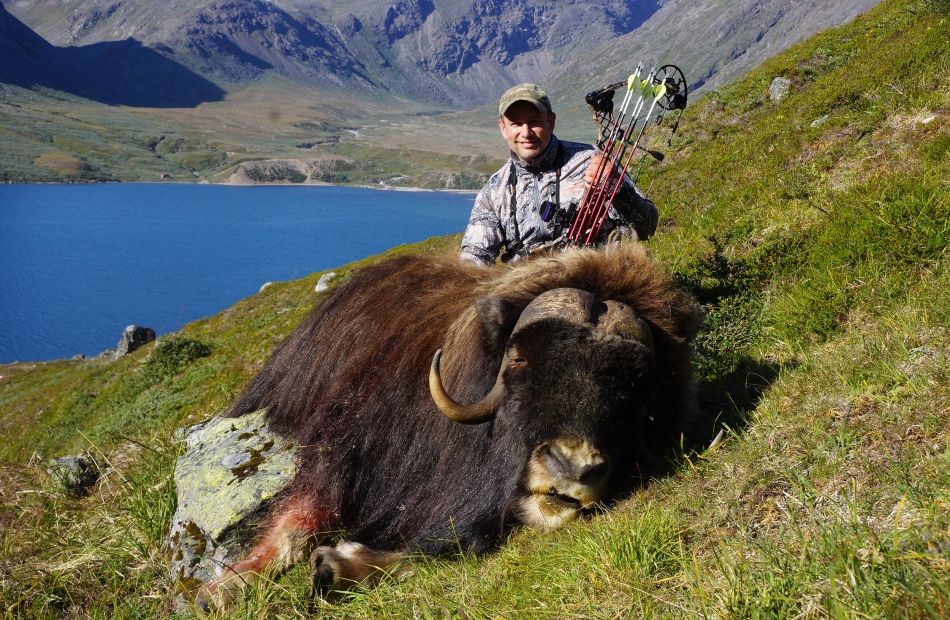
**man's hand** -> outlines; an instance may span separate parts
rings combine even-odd
[[[599,151],[595,151],[591,156],[590,163],[584,175],[584,181],[586,186],[592,186],[596,179],[599,170],[601,181],[606,178],[611,171],[612,163],[608,161],[604,164],[602,171],[600,168],[604,159],[604,155]]]

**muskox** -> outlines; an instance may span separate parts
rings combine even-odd
[[[695,302],[657,271],[642,246],[624,243],[601,250],[574,250],[493,269],[462,264],[453,257],[401,257],[361,270],[330,294],[273,355],[228,413],[233,416],[266,407],[272,427],[299,440],[299,473],[276,501],[252,550],[199,593],[201,605],[225,605],[262,574],[275,574],[310,556],[315,586],[328,589],[368,581],[409,552],[432,554],[490,551],[517,524],[548,531],[633,489],[663,469],[667,453],[696,422],[690,344],[700,323]],[[330,547],[330,532],[346,537]]]

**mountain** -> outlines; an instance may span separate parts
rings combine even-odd
[[[634,30],[658,8],[655,1],[534,2],[522,0],[465,3],[457,0],[435,4],[432,0],[369,1],[344,7],[327,1],[245,0],[152,3],[144,0],[91,0],[79,3],[59,0],[7,2],[11,11],[56,45],[75,45],[132,37],[214,79],[237,83],[254,79],[269,71],[314,84],[387,90],[430,101],[480,103],[495,95],[483,95],[486,86],[532,77],[562,62],[564,57],[591,40],[609,39]]]
[[[319,0],[3,0],[0,73],[0,181],[179,180],[229,181],[250,167],[307,169],[308,181],[474,188],[505,154],[494,128],[494,103],[505,88],[520,81],[538,81],[547,87],[558,111],[558,133],[563,137],[590,141],[593,131],[583,93],[627,76],[640,60],[648,66],[673,62],[682,68],[692,89],[716,87],[812,33],[853,18],[878,0],[734,0],[601,0],[583,1],[361,0],[344,4]]]
[[[534,0],[490,0],[483,2],[460,0],[365,0],[344,5],[326,0],[171,0],[159,4],[145,0],[8,0],[8,9],[54,45],[84,45],[131,38],[213,80],[242,83],[271,72],[316,86],[390,92],[421,100],[465,107],[492,102],[506,86],[521,81],[575,82],[591,75],[625,76],[639,60],[682,64],[696,85],[734,77],[766,57],[819,30],[847,21],[875,4],[877,0],[805,0],[791,4],[782,0],[600,0],[549,2]]]
[[[173,60],[131,38],[117,41],[105,41],[77,47],[55,47],[24,25],[0,5],[0,55],[3,59],[0,69],[0,82],[30,88],[39,86],[76,95],[83,98],[112,105],[160,107],[192,107],[203,102],[223,99],[224,91],[212,82]]]

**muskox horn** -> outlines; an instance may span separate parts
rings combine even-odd
[[[572,288],[562,288],[549,290],[537,296],[522,312],[513,329],[514,333],[535,322],[547,318],[556,318],[580,324],[590,323],[596,302],[594,296],[589,292]]]
[[[626,304],[613,300],[605,301],[606,311],[597,319],[597,328],[604,333],[610,335],[617,335],[623,338],[633,339],[639,341],[652,351],[654,347],[652,333],[647,323],[637,315],[633,308]]]
[[[429,374],[429,385],[430,393],[435,403],[443,415],[456,422],[467,424],[475,424],[483,422],[493,417],[502,397],[504,390],[502,374],[507,364],[507,355],[503,360],[494,385],[488,394],[480,401],[471,405],[463,405],[453,400],[445,391],[440,374],[441,348],[434,355]]]

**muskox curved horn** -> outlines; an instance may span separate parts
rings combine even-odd
[[[597,319],[597,328],[605,334],[618,336],[639,341],[652,351],[654,347],[652,333],[647,323],[637,315],[633,308],[626,304],[613,300],[605,301],[606,311]]]
[[[572,288],[560,288],[546,291],[537,296],[522,312],[513,329],[513,333],[518,331],[535,322],[547,318],[556,318],[579,324],[590,323],[594,312],[594,307],[596,300],[592,294],[583,290]]]
[[[429,387],[431,396],[442,414],[453,421],[465,424],[475,424],[483,422],[493,417],[501,400],[504,390],[502,374],[507,364],[507,354],[503,360],[494,385],[489,393],[480,402],[469,405],[463,405],[453,400],[445,391],[440,374],[441,348],[434,355],[430,369],[429,378]]]

